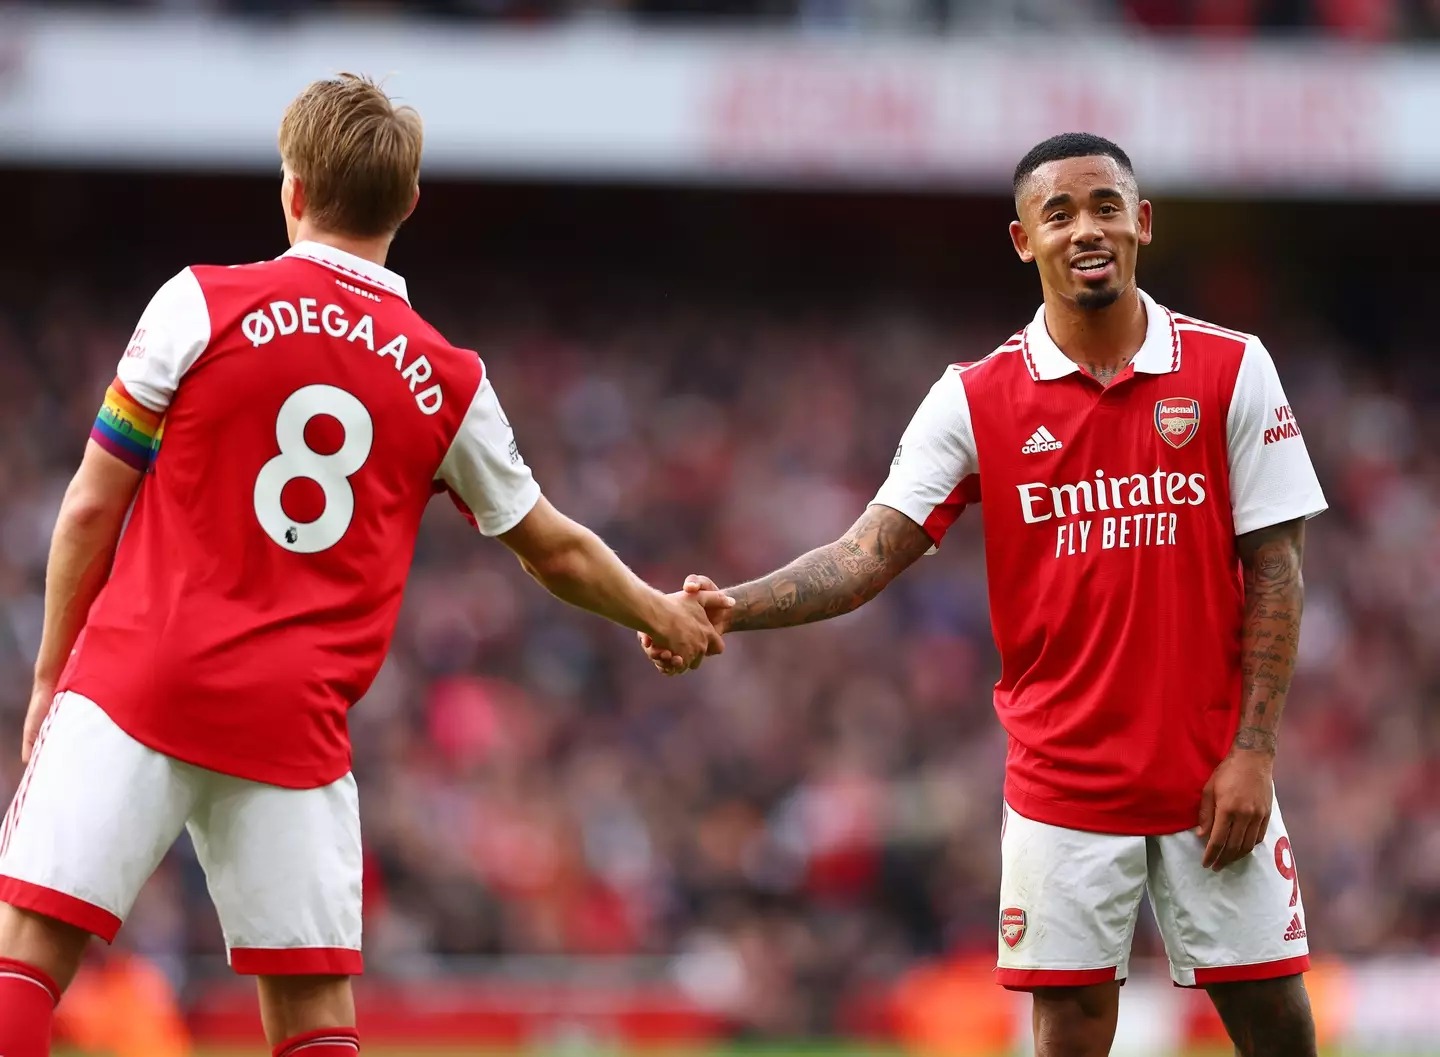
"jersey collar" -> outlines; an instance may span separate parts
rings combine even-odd
[[[369,285],[392,293],[409,303],[405,280],[395,272],[341,249],[315,241],[303,241],[296,244],[283,255],[311,261],[344,275],[361,280]]]
[[[1145,340],[1130,364],[1136,373],[1165,374],[1178,370],[1180,365],[1180,340],[1172,314],[1143,291],[1139,292],[1147,316],[1147,330]],[[1043,303],[1031,323],[1024,329],[1022,341],[1023,360],[1032,378],[1037,381],[1057,379],[1080,371],[1079,365],[1064,355],[1050,336],[1045,321],[1045,311]]]

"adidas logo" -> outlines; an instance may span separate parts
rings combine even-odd
[[[1057,439],[1042,425],[1031,436],[1021,449],[1022,454],[1031,454],[1057,450],[1063,446],[1062,442]]]
[[[1307,934],[1298,911],[1293,917],[1283,937],[1284,941],[1292,941],[1298,939],[1305,939]]]

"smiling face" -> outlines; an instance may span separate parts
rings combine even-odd
[[[1116,302],[1124,290],[1133,286],[1138,247],[1151,241],[1151,204],[1140,199],[1133,175],[1107,155],[1093,155],[1048,162],[1035,169],[1024,182],[1016,201],[1019,219],[1010,225],[1011,239],[1021,260],[1036,262],[1047,301],[1057,298],[1084,310],[1100,310]]]

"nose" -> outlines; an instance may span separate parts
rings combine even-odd
[[[1094,214],[1087,210],[1079,214],[1072,229],[1072,242],[1079,244],[1089,243],[1099,241],[1102,236],[1102,231]]]

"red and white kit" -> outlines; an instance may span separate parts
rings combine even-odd
[[[904,433],[890,476],[874,500],[913,518],[938,543],[967,503],[981,500],[993,631],[1003,664],[994,704],[1008,735],[998,980],[1010,988],[1083,984],[1124,978],[1140,896],[1148,885],[1177,983],[1188,985],[1288,975],[1309,966],[1295,861],[1277,807],[1264,845],[1218,875],[1200,868],[1203,842],[1194,835],[1203,787],[1234,739],[1240,713],[1240,643],[1244,598],[1235,536],[1325,510],[1325,501],[1272,361],[1259,339],[1173,313],[1142,294],[1148,320],[1145,342],[1127,369],[1105,388],[1065,357],[1047,333],[1043,307],[1027,327],[980,362],[951,366],[934,386]]]
[[[447,491],[487,536],[509,531],[532,509],[540,495],[477,354],[451,346],[411,308],[401,276],[327,245],[303,242],[277,260],[239,267],[188,267],[159,289],[126,350],[92,437],[118,457],[149,467],[106,585],[91,611],[0,837],[0,900],[76,924],[110,940],[162,855],[188,825],[218,910],[234,969],[252,973],[358,973],[361,968],[361,860],[358,810],[347,729],[347,709],[366,692],[388,650],[423,511],[434,493]]]

